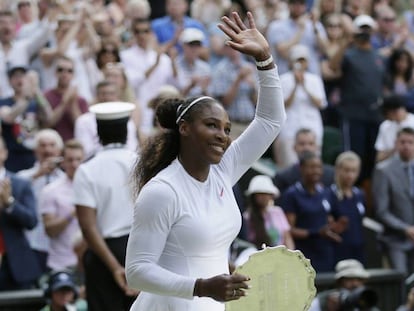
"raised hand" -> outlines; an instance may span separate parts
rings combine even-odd
[[[268,59],[271,54],[269,44],[263,35],[257,30],[253,16],[251,12],[247,12],[248,22],[248,26],[245,25],[238,14],[239,13],[234,12],[231,14],[232,20],[226,16],[222,17],[222,22],[218,26],[230,39],[227,43],[230,47],[247,55],[253,56],[258,61],[262,61]]]

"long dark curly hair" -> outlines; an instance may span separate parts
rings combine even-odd
[[[161,127],[159,132],[147,140],[142,149],[139,157],[135,165],[134,174],[134,187],[136,196],[145,184],[158,173],[169,165],[178,155],[180,147],[180,138],[179,127],[176,121],[181,112],[197,98],[190,98],[185,100],[180,98],[171,98],[165,100],[158,105],[155,115]],[[200,115],[206,106],[206,103],[213,103],[215,100],[211,98],[206,98],[190,108],[180,119],[191,122]]]

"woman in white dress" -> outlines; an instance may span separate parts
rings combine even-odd
[[[175,99],[168,100],[157,108],[156,116],[164,130],[152,138],[143,150],[135,172],[136,183],[139,190],[134,213],[134,220],[127,247],[126,275],[129,286],[142,291],[130,310],[161,311],[169,310],[180,311],[213,311],[224,310],[223,302],[239,299],[247,294],[249,276],[229,274],[228,259],[229,246],[239,232],[241,225],[241,215],[231,188],[247,170],[269,147],[279,132],[285,120],[283,97],[277,70],[272,58],[268,42],[256,28],[252,15],[248,14],[249,26],[245,26],[237,14],[233,12],[231,20],[224,16],[219,27],[230,39],[228,43],[231,47],[255,58],[259,80],[259,94],[255,118],[243,134],[232,143],[229,135],[231,126],[228,115],[222,105],[213,98],[205,96],[187,100]]]

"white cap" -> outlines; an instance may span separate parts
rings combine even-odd
[[[249,195],[256,193],[262,193],[271,194],[277,197],[281,194],[279,190],[273,183],[270,177],[265,175],[257,175],[252,178],[250,182],[247,190],[244,194]]]
[[[376,23],[372,17],[368,15],[363,14],[356,17],[353,21],[353,23],[354,27],[358,29],[359,28],[365,26],[367,26],[371,28],[375,28],[376,27]]]
[[[90,106],[89,110],[96,115],[96,120],[115,120],[119,119],[128,118],[133,110],[136,108],[136,104],[125,102],[103,102],[105,103],[100,103]]]
[[[356,278],[367,279],[369,276],[369,274],[358,260],[352,259],[347,259],[345,260],[340,261],[336,264],[335,271],[336,271],[335,278],[337,280],[344,277],[347,278]]]
[[[290,59],[291,61],[295,61],[300,59],[304,59],[308,60],[309,58],[309,49],[307,46],[300,44],[293,46],[290,50]]]
[[[184,29],[180,36],[180,42],[182,43],[199,42],[203,42],[205,38],[205,36],[203,32],[200,29],[196,28],[188,28]]]

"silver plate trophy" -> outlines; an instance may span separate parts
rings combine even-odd
[[[275,247],[266,247],[262,250],[258,251],[250,256],[247,262],[236,268],[235,273],[243,274],[250,277],[249,285],[252,287],[247,291],[248,295],[238,300],[232,301],[226,303],[226,311],[276,311],[280,310],[299,311],[304,311],[308,310],[316,293],[316,289],[314,283],[316,274],[308,259],[298,250],[290,250],[283,246],[277,246]]]

